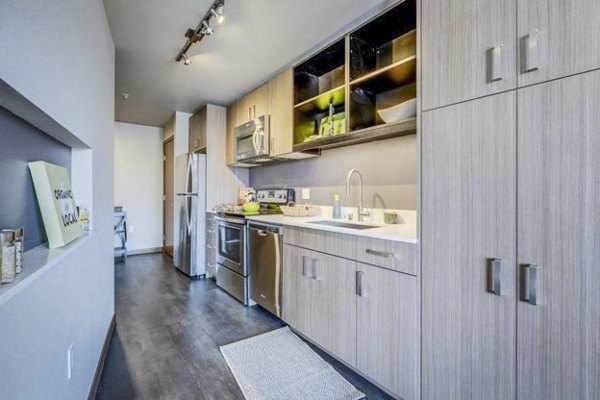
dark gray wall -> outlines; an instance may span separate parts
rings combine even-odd
[[[66,167],[70,172],[71,160],[71,152],[70,148],[62,144],[0,106],[0,228],[25,227],[25,250],[29,249],[47,241],[27,162],[41,160]]]
[[[416,209],[417,193],[417,148],[416,135],[402,137],[324,151],[320,157],[294,162],[273,165],[250,169],[250,185],[255,188],[274,186],[284,186],[296,188],[305,187],[311,189],[311,200],[300,200],[301,192],[297,191],[298,202],[322,205],[331,205],[334,193],[340,193],[343,206],[356,206],[358,198],[356,188],[352,188],[351,196],[347,197],[345,193],[346,176],[350,169],[355,168],[362,173],[364,184],[364,203],[366,207],[404,209]],[[356,186],[355,177],[352,182]]]

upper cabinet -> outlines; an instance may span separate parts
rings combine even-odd
[[[421,26],[422,42],[422,108],[427,110],[516,88],[517,84],[516,57],[517,52],[515,36],[516,28],[516,0],[422,0],[422,22]]]
[[[191,153],[199,151],[206,149],[207,145],[207,122],[206,107],[203,107],[202,109],[190,117],[189,122],[189,152]]]
[[[500,92],[564,77],[600,68],[600,8],[599,0],[422,0],[422,106],[424,111]]]
[[[269,86],[270,112],[270,155],[273,157],[286,155],[293,152],[293,113],[292,109],[293,103],[293,74],[292,69],[288,69],[270,81]]]
[[[375,18],[295,67],[294,72],[294,149],[298,151],[315,148],[325,149],[390,137],[416,133],[416,96],[417,66],[416,1],[407,0],[397,5]]]
[[[595,69],[600,68],[600,2],[596,0],[518,0],[518,35],[520,47],[519,74],[519,85],[523,86],[555,79]]]

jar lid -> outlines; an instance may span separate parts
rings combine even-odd
[[[22,238],[24,234],[24,228],[16,228],[12,229],[5,229],[1,231],[6,232],[11,232],[11,230],[14,234],[14,240],[17,240]]]
[[[11,230],[2,230],[4,231],[0,231],[0,243],[12,243],[14,240],[14,232]]]

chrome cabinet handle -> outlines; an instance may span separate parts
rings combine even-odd
[[[364,280],[365,272],[363,271],[357,271],[356,274],[356,294],[360,297],[365,297],[364,284]]]
[[[523,39],[522,44],[522,54],[523,72],[530,72],[538,70],[538,39],[539,31],[536,29],[535,31],[531,32]]]
[[[522,301],[527,302],[532,305],[538,305],[539,301],[538,294],[538,266],[534,264],[523,264],[521,272],[521,288],[520,286],[521,297],[520,295]]]
[[[251,107],[248,107],[248,120],[249,122],[252,118],[251,117]]]
[[[257,233],[259,236],[264,237],[268,236],[267,232],[266,232],[262,230],[258,230]]]
[[[394,253],[377,251],[378,250],[366,249],[366,253],[371,255],[388,258],[393,258],[395,257]]]
[[[256,118],[256,107],[257,106],[253,105],[253,118]]]
[[[498,44],[489,50],[489,82],[495,82],[499,81],[503,79],[502,74],[502,65],[503,63],[502,58],[502,54],[503,44]]]
[[[493,295],[501,296],[501,270],[502,260],[495,258],[489,258],[488,261],[488,289],[487,287],[488,292],[495,294]]]
[[[310,258],[306,256],[303,256],[302,259],[302,275],[305,277],[312,277],[312,272],[310,268]]]
[[[321,281],[319,280],[323,280],[322,276],[319,276],[320,268],[320,263],[318,259],[312,259],[312,264],[313,276],[314,280]]]

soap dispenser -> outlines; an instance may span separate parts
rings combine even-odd
[[[335,194],[334,196],[333,207],[333,218],[336,219],[341,219],[342,217],[341,206],[340,202],[340,198],[339,194]]]

